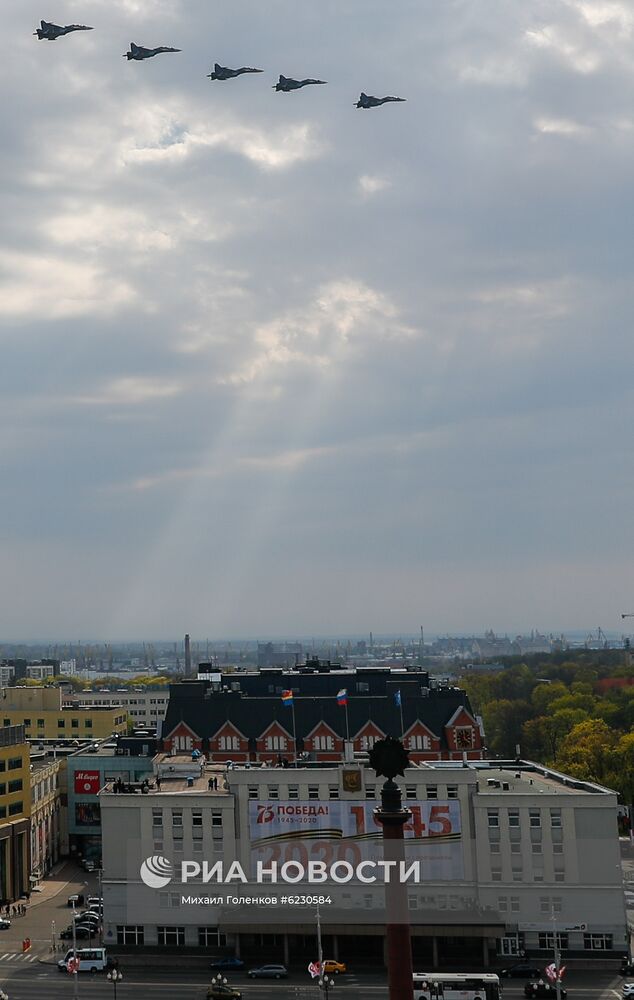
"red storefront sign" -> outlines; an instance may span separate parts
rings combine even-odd
[[[100,787],[100,771],[75,771],[74,790],[76,794],[98,794]]]

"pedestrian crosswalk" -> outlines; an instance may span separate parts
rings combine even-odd
[[[31,951],[26,952],[8,952],[0,954],[0,963],[11,964],[17,962],[24,964],[36,962],[45,957],[42,953],[34,953]]]

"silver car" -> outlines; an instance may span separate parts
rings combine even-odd
[[[253,979],[258,978],[270,978],[279,979],[288,977],[288,972],[285,966],[281,964],[267,964],[248,970],[248,976]]]

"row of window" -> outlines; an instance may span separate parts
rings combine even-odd
[[[14,770],[21,769],[23,765],[23,758],[20,756],[13,758],[9,758],[8,761],[0,758],[0,772],[5,772],[5,770]],[[7,725],[7,720],[5,720],[5,725]]]
[[[438,799],[438,786],[427,786],[420,788],[414,785],[407,785],[405,791],[407,799],[414,800],[421,799],[434,800]],[[307,791],[309,799],[317,800],[323,797],[319,786],[309,785]],[[254,785],[248,787],[248,795],[250,799],[259,799],[263,797],[261,786]],[[446,789],[446,799],[458,799],[459,786],[449,785]],[[271,785],[267,787],[268,799],[279,799],[279,785]],[[299,799],[299,785],[288,785],[288,799]],[[339,799],[339,786],[328,785],[328,798],[333,799]],[[366,785],[365,797],[373,800],[376,796],[376,788]]]
[[[541,855],[543,852],[543,845],[541,841],[536,841],[531,843],[531,852],[535,855]],[[510,852],[513,854],[520,854],[522,850],[522,844],[519,840],[510,842]],[[489,844],[490,854],[501,854],[501,846],[500,841],[491,841]],[[563,855],[564,851],[564,845],[560,842],[553,842],[551,846],[553,854]]]
[[[22,791],[23,787],[23,783],[22,779],[18,779],[8,782],[8,793],[10,794]],[[7,783],[0,783],[0,796],[7,794]]]
[[[23,801],[18,801],[9,805],[8,807],[3,805],[0,806],[0,819],[4,819],[8,816],[14,816],[22,814],[24,810]]]
[[[511,874],[513,882],[523,882],[528,881],[529,877],[524,873],[522,868],[513,868]],[[530,878],[533,882],[542,882],[546,881],[543,869],[532,871]],[[492,868],[491,875],[491,881],[503,882],[502,870],[498,868]],[[553,873],[553,881],[558,882],[565,882],[565,870],[555,870]]]
[[[122,945],[141,945],[145,944],[144,925],[117,925],[117,944]],[[158,926],[157,930],[158,944],[164,946],[183,946],[185,942],[185,927]],[[198,944],[202,947],[224,947],[226,943],[226,936],[219,931],[218,927],[198,927]]]
[[[171,815],[172,827],[182,828],[183,824],[183,809],[171,809]],[[163,827],[163,816],[164,810],[159,808],[152,809],[152,823],[153,827]],[[192,813],[192,827],[203,827],[203,810],[194,810]],[[210,815],[212,827],[222,827],[222,812],[213,811],[206,816]]]
[[[539,809],[529,809],[529,824],[531,828],[541,828],[542,824],[542,811]],[[562,826],[562,820],[561,809],[557,808],[550,808],[550,825],[552,829],[560,829]],[[500,814],[498,809],[488,809],[487,813],[488,827],[496,829],[500,827]],[[520,827],[520,822],[521,814],[519,809],[509,809],[507,813],[508,823],[509,827]]]
[[[81,720],[83,727],[89,729],[93,727],[93,723],[92,719]],[[78,729],[80,728],[80,721],[76,718],[71,718],[71,728]],[[36,721],[36,728],[45,728],[45,719],[39,717]],[[32,727],[32,718],[23,718],[22,723],[25,727],[30,728]],[[58,729],[62,729],[66,728],[66,719],[58,719],[57,724]],[[8,725],[12,725],[11,720],[5,718],[3,721],[5,726]],[[115,722],[122,721],[117,719]]]

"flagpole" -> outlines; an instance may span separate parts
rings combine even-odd
[[[401,739],[403,739],[405,731],[404,728],[403,711],[402,700],[402,696],[399,691],[399,706],[400,710],[401,732]]]
[[[294,765],[296,769],[298,766],[297,738],[296,735],[296,726],[295,711],[294,698],[291,703],[293,726],[294,754]]]
[[[345,712],[346,726],[346,742],[349,743],[349,724],[348,711],[347,694],[346,696]]]

